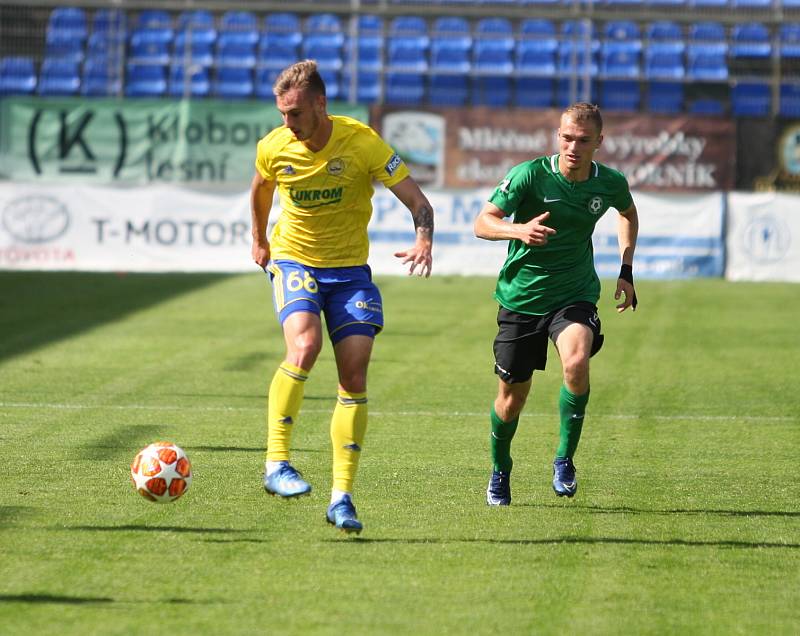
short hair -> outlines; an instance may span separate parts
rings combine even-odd
[[[293,88],[309,90],[312,94],[326,96],[326,90],[325,84],[318,70],[316,61],[308,59],[296,63],[288,67],[282,71],[273,84],[273,93],[277,98],[283,95]]]
[[[568,115],[573,118],[575,122],[593,122],[597,128],[598,134],[602,132],[603,127],[603,123],[599,107],[593,104],[585,102],[578,102],[569,106],[563,111],[562,115]]]

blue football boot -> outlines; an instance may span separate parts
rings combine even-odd
[[[576,469],[571,458],[555,458],[553,465],[553,488],[557,496],[562,496],[573,497],[577,490]]]
[[[289,498],[305,495],[311,493],[311,486],[306,481],[302,479],[301,474],[286,461],[282,461],[280,467],[269,475],[264,475],[264,487],[269,494]]]
[[[507,506],[511,504],[510,472],[505,472],[493,471],[487,488],[486,495],[487,504],[491,506]]]
[[[349,495],[345,495],[342,499],[330,505],[326,514],[326,521],[337,528],[346,533],[354,533],[358,534],[363,530],[363,525],[358,521],[356,510]]]

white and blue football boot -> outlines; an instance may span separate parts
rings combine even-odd
[[[358,534],[362,531],[363,527],[362,523],[358,521],[356,510],[349,495],[345,495],[344,497],[329,506],[326,515],[326,521],[337,528],[346,533],[353,533]]]
[[[283,461],[277,470],[268,475],[264,475],[264,487],[269,494],[289,498],[305,495],[311,493],[311,486],[302,478],[300,473],[286,461]]]
[[[505,472],[493,471],[486,492],[486,500],[488,505],[493,506],[507,506],[511,504],[510,472]]]

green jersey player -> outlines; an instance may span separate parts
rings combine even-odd
[[[577,488],[573,459],[579,440],[589,396],[589,360],[602,346],[603,338],[596,305],[600,296],[600,283],[594,265],[591,237],[598,219],[611,207],[618,211],[618,239],[622,265],[615,292],[618,313],[638,305],[633,285],[632,266],[638,230],[638,216],[625,175],[592,160],[602,141],[602,118],[597,106],[576,102],[562,113],[557,134],[559,153],[515,165],[494,191],[474,222],[477,238],[509,241],[507,258],[499,274],[495,296],[500,306],[497,319],[499,330],[494,342],[495,372],[499,378],[499,389],[491,411],[493,472],[487,490],[488,505],[510,505],[511,442],[531,386],[533,370],[545,370],[549,337],[553,342],[561,360],[563,380],[559,398],[560,440],[553,466],[553,488],[558,496],[573,497]]]

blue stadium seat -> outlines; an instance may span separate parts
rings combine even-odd
[[[687,51],[687,76],[689,79],[702,81],[723,81],[728,79],[728,68],[725,53],[721,52],[717,49],[709,49],[699,46],[689,44]]]
[[[326,97],[330,100],[334,100],[341,99],[343,94],[341,88],[341,75],[339,71],[328,68],[319,68],[318,66],[320,75],[325,83],[326,89]]]
[[[701,115],[724,115],[726,111],[725,105],[721,99],[713,98],[698,98],[700,99],[691,100],[688,105],[688,112]]]
[[[113,60],[123,60],[126,50],[126,39],[124,34],[113,31],[102,31],[94,31],[89,37],[86,47],[86,59],[93,58],[106,57]]]
[[[516,53],[516,70],[518,75],[526,77],[547,76],[553,76],[556,71],[556,51],[559,43],[553,38],[541,37],[543,38],[525,39],[519,41]]]
[[[63,6],[54,8],[49,15],[46,31],[47,35],[56,34],[83,42],[87,38],[88,32],[86,13],[83,9],[76,7],[71,7]]]
[[[555,23],[551,19],[531,18],[525,18],[520,22],[519,29],[519,34],[522,39],[533,38],[538,38],[555,39],[557,34]]]
[[[427,42],[427,36],[425,39],[425,46],[421,44],[422,40],[415,36],[390,36],[387,42],[387,66],[392,70],[396,72],[406,73],[414,71],[419,72],[424,72],[428,70],[429,65],[428,61]]]
[[[513,86],[511,77],[508,75],[473,76],[472,80],[472,92],[471,102],[475,105],[483,105],[499,107],[508,107],[512,105],[513,99]]]
[[[390,21],[388,33],[390,40],[396,39],[400,39],[414,45],[418,48],[426,49],[429,45],[429,39],[427,22],[421,16],[409,15],[397,16]]]
[[[118,35],[124,38],[127,34],[127,15],[124,11],[117,9],[98,9],[93,15],[91,22],[93,34],[101,33],[113,35]]]
[[[124,87],[126,96],[131,97],[159,97],[165,95],[167,87],[166,67],[162,65],[150,64],[142,64],[128,63],[127,68],[127,75]]]
[[[666,82],[654,81],[647,84],[647,109],[651,112],[661,114],[675,114],[683,112],[684,108],[684,87],[682,83],[678,82]]]
[[[257,17],[252,12],[246,11],[229,10],[223,13],[220,20],[220,32],[237,32],[241,34],[246,34],[254,43],[257,39],[259,30]]]
[[[731,36],[730,56],[734,58],[770,58],[772,54],[772,48],[769,31],[764,24],[756,22],[737,24],[732,27]]]
[[[383,59],[384,55],[384,40],[382,36],[374,34],[357,35],[355,39],[348,39],[345,44],[344,52],[345,66],[352,67],[355,63],[360,71],[368,71],[379,72],[383,67],[384,63]]]
[[[514,32],[512,23],[509,19],[501,17],[480,18],[475,25],[475,29],[476,37],[496,36],[513,37]]]
[[[514,68],[514,62],[512,56],[512,48],[509,48],[505,39],[486,38],[488,39],[476,39],[473,49],[473,67],[476,73],[481,74],[506,75],[512,75]]]
[[[84,96],[97,97],[119,96],[122,90],[122,73],[121,58],[113,60],[105,56],[93,57],[88,56],[83,65],[81,92]]]
[[[434,38],[431,43],[430,60],[430,67],[432,71],[440,73],[451,74],[463,74],[468,73],[471,69],[469,47],[464,47],[460,41],[447,38],[442,39]]]
[[[603,82],[601,89],[601,103],[603,108],[611,111],[632,112],[638,111],[641,103],[641,92],[639,83],[635,81],[621,80],[607,80]]]
[[[576,101],[587,101],[593,103],[597,103],[597,82],[591,79],[588,86],[582,78],[574,78],[562,78],[557,80],[556,91],[556,106],[564,108]]]
[[[356,75],[356,93],[355,98],[357,102],[362,103],[370,104],[379,102],[382,94],[381,81],[381,73],[374,71],[358,71]],[[349,95],[351,83],[351,76],[348,72],[344,72],[342,78],[342,87],[343,95],[349,99]]]
[[[383,16],[371,14],[359,14],[357,22],[357,28],[359,35],[365,35],[382,36],[384,32],[384,21]]]
[[[385,78],[386,83],[385,98],[386,103],[397,105],[418,105],[422,103],[425,98],[425,88],[424,79],[422,75],[418,73],[398,73],[390,71],[386,73]]]
[[[606,77],[627,78],[638,78],[640,75],[640,65],[639,52],[631,48],[626,42],[610,41],[606,41],[602,43],[601,56],[601,74]]]
[[[138,28],[131,33],[129,44],[129,52],[128,59],[132,64],[159,65],[165,65],[169,64],[171,57],[170,48],[172,41],[163,38],[164,31],[155,29],[143,28]]]
[[[300,60],[297,44],[290,34],[277,32],[268,32],[261,35],[258,46],[256,65],[262,67],[281,70]]]
[[[152,9],[154,10],[145,10],[140,13],[135,23],[135,32],[147,32],[147,39],[151,41],[160,41],[168,44],[171,43],[174,37],[174,33],[171,16],[166,11]]]
[[[42,63],[39,75],[37,91],[40,95],[64,96],[77,94],[80,87],[79,63],[73,60],[58,58],[45,58]]]
[[[740,116],[765,117],[771,113],[771,87],[767,83],[744,82],[736,82],[731,90],[731,110],[734,116]]]
[[[648,7],[657,10],[668,7],[675,7],[679,8],[685,6],[688,2],[688,0],[646,0],[645,3]]]
[[[800,23],[784,23],[778,29],[779,50],[781,58],[800,58]]]
[[[208,67],[213,65],[214,61],[214,49],[213,42],[202,40],[194,40],[188,31],[181,31],[176,34],[174,45],[172,58],[174,62],[179,62],[182,64],[190,63],[195,65]]]
[[[469,87],[467,76],[463,74],[458,74],[440,75],[434,74],[430,76],[428,92],[428,99],[430,104],[434,106],[464,106],[467,102],[469,94]]]
[[[800,83],[792,82],[785,82],[780,84],[780,91],[779,114],[785,117],[800,118]]]
[[[632,53],[639,53],[642,49],[641,32],[639,26],[634,22],[630,20],[613,20],[606,23],[603,34],[606,43],[613,43],[617,50],[626,50]]]
[[[13,56],[0,58],[0,95],[31,95],[36,88],[36,68],[31,57],[23,57]]]
[[[516,87],[516,105],[521,107],[536,108],[549,108],[553,106],[555,97],[554,84],[554,80],[547,78],[525,77],[518,79]]]
[[[728,7],[728,0],[689,0],[689,6],[698,9],[724,9]],[[707,114],[720,114],[716,112],[710,112]],[[709,106],[710,110],[714,109]]]
[[[213,82],[213,94],[221,98],[228,99],[244,99],[252,97],[254,93],[254,86],[252,69],[240,66],[224,66],[217,69],[216,77]]]
[[[337,44],[338,40],[332,40],[328,34],[320,33],[312,35],[306,35],[301,45],[303,58],[316,60],[318,68],[320,71],[340,71],[343,66],[342,47],[341,42]]]
[[[283,69],[281,68],[256,67],[255,76],[254,95],[260,98],[270,100],[274,100],[274,95],[272,91],[272,87],[275,81]]]
[[[299,45],[302,38],[302,26],[300,18],[298,14],[291,12],[276,12],[267,14],[264,18],[262,31],[265,33],[278,33],[292,36],[295,45]]]
[[[703,21],[689,25],[688,39],[690,44],[701,43],[709,45],[713,44],[718,45],[724,45],[724,50],[727,50],[725,28],[720,22],[712,21]]]
[[[304,32],[310,35],[317,35],[325,33],[335,33],[341,35],[343,31],[341,19],[336,14],[330,13],[315,13],[306,18]]]
[[[731,0],[731,7],[734,9],[771,9],[773,5],[773,0]]]
[[[55,58],[57,57],[78,63],[82,61],[84,57],[84,40],[72,37],[67,33],[60,31],[48,31],[46,36],[45,49],[45,56]]]
[[[436,36],[466,36],[471,40],[471,30],[470,25],[466,18],[458,16],[442,16],[434,19],[431,28],[431,33]]]
[[[200,66],[191,66],[187,67],[182,64],[173,64],[170,70],[168,94],[175,97],[204,97],[210,94],[211,86],[210,77],[208,68]]]
[[[213,15],[209,11],[203,10],[188,10],[180,13],[177,22],[177,32],[175,36],[176,44],[179,39],[182,46],[185,46],[185,42],[190,42],[192,47],[199,42],[210,46],[214,44],[217,38],[217,32],[215,28]]]
[[[595,42],[599,47],[599,42],[595,41],[588,43],[589,48],[586,47],[586,43],[568,40],[562,42],[558,52],[558,69],[559,73],[584,75],[588,74],[595,77],[599,71],[599,66],[597,60],[597,50],[592,46]]]
[[[685,75],[684,51],[685,47],[683,42],[651,42],[645,52],[645,76],[649,79],[682,79]]]
[[[645,38],[650,41],[667,42],[675,41],[683,43],[683,34],[681,26],[676,22],[668,20],[658,20],[648,24],[645,29]]]
[[[256,60],[256,46],[257,40],[252,40],[251,32],[247,31],[228,30],[220,32],[216,43],[215,64],[221,67],[232,67],[251,68],[255,66]]]

